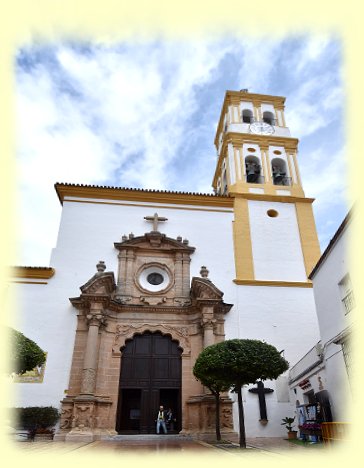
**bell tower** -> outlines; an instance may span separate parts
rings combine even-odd
[[[234,210],[235,218],[233,227],[235,256],[236,276],[235,282],[239,284],[250,284],[257,281],[289,283],[309,286],[308,276],[319,257],[320,252],[312,210],[313,199],[305,197],[301,182],[297,158],[298,139],[291,136],[285,120],[285,97],[250,93],[246,90],[226,92],[218,125],[215,140],[217,152],[217,165],[212,185],[217,195],[227,195],[234,198]]]

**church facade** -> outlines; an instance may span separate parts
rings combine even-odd
[[[58,239],[51,256],[50,267],[18,267],[13,270],[13,284],[20,311],[19,330],[39,344],[48,353],[43,378],[16,382],[15,406],[57,406],[62,414],[57,438],[93,440],[119,433],[155,433],[156,412],[160,404],[172,408],[176,417],[175,433],[202,435],[214,432],[214,402],[210,394],[192,375],[195,360],[204,347],[231,338],[260,339],[275,346],[292,364],[319,339],[312,284],[308,277],[320,255],[312,208],[313,199],[305,197],[300,178],[297,154],[298,140],[292,137],[285,122],[283,97],[254,94],[243,91],[226,91],[215,140],[217,159],[213,182],[214,194],[188,193],[67,184],[55,184],[62,210]],[[263,414],[255,391],[244,390],[247,436],[276,436],[286,433],[280,424],[282,418],[293,414],[294,408],[289,400],[288,375],[283,375],[273,382],[263,382],[268,388],[265,396],[266,410]],[[222,432],[238,431],[237,405],[234,394],[227,394],[222,398]]]

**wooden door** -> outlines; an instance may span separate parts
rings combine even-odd
[[[160,405],[171,406],[176,415],[177,423],[176,429],[180,427],[181,416],[180,411],[181,404],[180,400],[181,390],[181,350],[176,342],[172,340],[169,336],[165,336],[160,333],[153,333],[147,332],[141,335],[136,335],[132,340],[128,341],[122,353],[122,358],[119,389],[119,397],[116,430],[120,433],[128,432],[155,433],[155,420]],[[139,415],[139,420],[134,419]]]

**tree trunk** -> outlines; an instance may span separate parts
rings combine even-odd
[[[238,402],[239,422],[239,443],[241,448],[246,448],[245,426],[244,419],[244,413],[242,395],[241,386],[239,385],[237,389],[238,397]]]
[[[216,401],[215,409],[216,413],[215,417],[216,437],[216,438],[219,442],[221,440],[220,423],[220,396],[219,392],[215,393],[214,392],[215,398],[215,403]]]

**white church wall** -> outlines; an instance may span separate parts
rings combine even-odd
[[[306,276],[295,208],[294,204],[289,203],[267,202],[250,200],[248,203],[254,267],[255,279],[267,280],[290,281],[306,281]],[[275,209],[278,213],[278,217],[268,217],[267,210]]]
[[[19,330],[34,340],[48,353],[47,363],[43,383],[16,383],[18,391],[14,406],[24,406],[51,405],[59,407],[68,383],[75,335],[77,310],[70,305],[69,298],[78,296],[80,292],[79,287],[88,281],[96,272],[96,263],[100,260],[104,260],[108,271],[113,271],[117,281],[117,251],[114,247],[114,242],[120,241],[122,235],[133,232],[136,237],[152,230],[152,224],[144,220],[144,216],[152,215],[157,211],[159,215],[167,217],[169,221],[159,224],[159,229],[169,237],[175,238],[180,235],[188,239],[191,246],[196,247],[191,263],[191,276],[200,276],[201,265],[206,265],[210,272],[210,277],[225,294],[224,301],[232,303],[234,299],[234,283],[230,280],[235,276],[234,258],[232,248],[232,211],[224,210],[214,207],[212,211],[202,207],[165,206],[156,204],[137,206],[133,203],[122,205],[108,201],[97,200],[100,203],[87,203],[93,200],[82,200],[86,203],[64,202],[57,244],[53,250],[50,264],[56,271],[54,277],[50,279],[48,285],[13,285],[20,293],[20,305],[23,319]]]
[[[152,215],[157,211],[160,216],[168,217],[168,221],[159,224],[158,229],[169,237],[175,238],[181,236],[188,239],[190,245],[196,248],[191,260],[191,276],[200,276],[199,270],[203,264],[210,270],[210,276],[220,277],[224,284],[216,286],[225,291],[224,286],[229,285],[232,289],[231,280],[235,275],[234,258],[232,248],[232,230],[233,212],[229,210],[221,210],[215,207],[211,210],[201,207],[166,206],[157,204],[141,206],[137,206],[133,203],[122,205],[116,203],[104,204],[65,202],[62,217],[58,244],[52,255],[51,264],[56,270],[67,269],[73,271],[73,278],[69,280],[73,288],[73,294],[79,294],[78,285],[82,286],[96,271],[95,266],[99,260],[104,260],[107,266],[107,271],[113,271],[116,276],[118,262],[117,251],[114,247],[114,242],[120,242],[123,234],[133,233],[136,237],[152,230],[152,224],[143,218]]]
[[[238,285],[236,289],[236,296],[234,308],[227,314],[225,328],[226,339],[239,338],[256,339],[264,341],[276,347],[279,351],[284,350],[283,355],[292,366],[304,352],[315,344],[319,339],[317,320],[312,288],[253,286]],[[287,396],[287,401],[282,401],[282,382],[280,382],[277,390],[275,382],[265,382],[265,385],[276,390],[271,394],[266,396],[269,423],[265,427],[259,423],[259,408],[256,395],[247,392],[245,405],[248,437],[270,437],[282,435],[286,433],[284,426],[280,426],[281,419],[293,413],[294,409]],[[238,410],[234,406],[234,428],[238,431]]]
[[[23,284],[11,284],[10,289],[16,300],[17,308],[22,312],[9,318],[9,325],[21,332],[27,337],[37,343],[47,354],[43,383],[14,383],[14,389],[12,405],[17,407],[34,406],[51,406],[60,407],[60,401],[64,396],[64,390],[68,389],[68,384],[76,327],[76,315],[69,301],[66,289],[61,288],[57,277],[50,278],[47,285]]]

